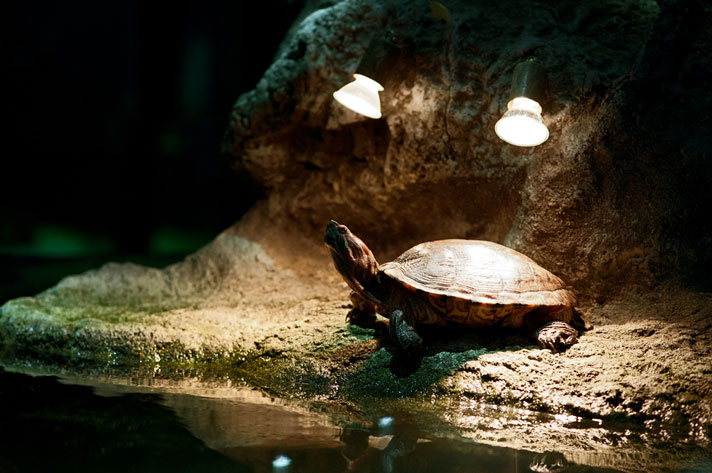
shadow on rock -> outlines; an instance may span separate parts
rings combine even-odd
[[[421,367],[423,359],[425,355],[422,353],[407,353],[401,350],[392,350],[391,355],[390,370],[395,376],[400,378],[407,377],[417,372]]]
[[[482,352],[496,352],[535,346],[534,340],[520,332],[495,328],[475,329],[467,327],[428,327],[420,333],[424,342],[424,346],[421,352],[408,352],[399,347],[389,334],[389,321],[373,318],[368,320],[359,320],[355,325],[362,328],[373,330],[373,337],[378,341],[378,348],[384,348],[390,356],[389,368],[392,374],[399,378],[408,377],[420,370],[425,358],[434,357],[443,358],[451,354],[460,354],[473,351]]]

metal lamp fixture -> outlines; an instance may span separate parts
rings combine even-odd
[[[383,85],[387,72],[400,53],[400,47],[391,41],[380,39],[374,39],[370,44],[353,76],[355,80],[333,93],[335,100],[350,109],[365,116],[376,119],[381,117],[381,107],[379,93],[384,90]]]
[[[502,140],[513,145],[525,147],[537,146],[547,140],[549,136],[548,128],[544,125],[541,114],[542,110],[541,106],[546,90],[546,76],[544,70],[539,61],[533,57],[517,65],[514,69],[510,94],[510,100],[507,105],[507,110],[500,120],[495,124],[495,132]]]

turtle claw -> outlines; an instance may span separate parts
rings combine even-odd
[[[375,322],[377,318],[375,313],[370,311],[365,311],[358,308],[354,308],[347,313],[345,320],[350,324],[360,326],[370,326]]]
[[[375,306],[354,292],[351,293],[352,309],[346,314],[346,321],[350,324],[366,327],[372,326],[377,319]]]
[[[555,353],[564,351],[576,342],[578,337],[578,331],[568,324],[562,321],[555,320],[543,325],[535,334],[539,347],[543,349],[549,349]]]

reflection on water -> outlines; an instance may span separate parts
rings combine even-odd
[[[207,388],[182,384],[180,388],[161,385],[145,386],[100,382],[96,380],[31,376],[3,371],[0,367],[0,453],[0,472],[48,471],[245,472],[265,473],[350,472],[389,473],[598,472],[623,471],[580,465],[558,452],[554,444],[546,454],[484,445],[458,438],[448,438],[426,433],[397,414],[371,419],[354,419],[334,425],[328,416],[270,398],[254,390],[234,387]]]
[[[0,371],[0,472],[72,472],[76,471],[111,472],[145,471],[172,472],[206,471],[219,472],[251,471],[207,447],[193,435],[174,412],[161,404],[159,395],[138,392],[112,397],[97,396],[90,387],[60,384],[54,377],[33,377]]]

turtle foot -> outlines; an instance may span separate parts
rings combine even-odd
[[[353,308],[347,313],[346,317],[346,321],[350,324],[356,325],[362,327],[372,327],[377,319],[375,312],[366,310],[363,310],[359,308]]]
[[[564,351],[578,341],[578,331],[566,323],[561,321],[552,321],[539,328],[535,335],[540,348],[549,348],[553,353]]]
[[[352,308],[346,316],[346,321],[351,324],[366,328],[369,328],[373,326],[377,319],[376,311],[376,307],[371,303],[355,292],[352,292],[350,296],[352,303]]]
[[[404,313],[400,310],[394,310],[390,317],[390,328],[389,328],[391,336],[404,351],[411,353],[420,353],[423,347],[423,340],[415,331],[414,327],[406,320]]]

